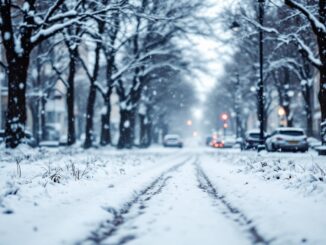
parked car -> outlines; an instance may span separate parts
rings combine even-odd
[[[223,140],[224,148],[232,148],[236,146],[237,142],[237,140],[235,136],[233,135],[229,135],[225,136]]]
[[[4,143],[5,137],[5,130],[0,130],[0,145],[3,141]]]
[[[288,127],[284,127],[282,128],[278,128],[273,131],[266,140],[266,150],[269,151],[298,151],[305,152],[307,151],[309,147],[306,136],[303,129],[299,128]]]
[[[206,140],[205,142],[207,146],[210,146],[212,142],[213,138],[212,136],[208,136],[207,135]]]
[[[259,129],[254,129],[246,132],[243,144],[242,149],[246,150],[251,149],[257,149],[260,143],[260,133]],[[264,134],[264,137],[266,137],[266,134]]]
[[[59,141],[41,141],[39,144],[40,147],[58,147],[60,146]]]
[[[310,148],[315,149],[321,146],[322,146],[322,145],[321,141],[317,139],[312,137],[308,137],[307,140],[308,144]]]
[[[31,132],[27,131],[25,131],[25,136],[22,140],[22,143],[25,144],[26,144],[32,147],[36,147],[37,145],[37,143]],[[5,130],[0,130],[0,143],[1,143],[5,141]]]
[[[181,148],[183,147],[183,143],[180,136],[176,134],[167,134],[169,135],[165,135],[163,142],[164,147],[177,147]]]

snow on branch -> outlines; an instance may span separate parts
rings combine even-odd
[[[48,11],[44,19],[44,22],[42,23],[47,23],[49,19],[59,8],[64,2],[64,0],[57,0]]]
[[[100,83],[96,81],[94,84],[94,85],[96,88],[104,98],[106,97],[107,93],[107,89],[104,88]]]
[[[315,56],[310,48],[305,43],[305,42],[296,35],[291,35],[293,39],[298,45],[300,50],[305,54],[308,59],[317,69],[321,69],[322,65],[322,63],[320,59],[315,57]]]
[[[31,37],[31,43],[36,44],[50,36],[51,36],[64,29],[65,28],[77,23],[78,23],[78,19],[73,19],[62,23],[58,23],[51,26],[45,29],[42,29],[36,33],[36,34]]]
[[[298,10],[304,15],[306,16],[312,27],[316,35],[325,35],[326,33],[326,29],[325,24],[324,24],[320,21],[306,8],[301,4],[292,0],[285,0],[285,4],[286,4],[291,7]],[[325,0],[320,0],[323,1]]]
[[[269,73],[281,68],[286,68],[293,72],[298,78],[302,79],[302,75],[300,73],[302,68],[298,63],[296,59],[285,57],[271,62],[270,61],[268,69],[266,69],[266,72]]]
[[[255,26],[258,29],[264,31],[264,32],[273,34],[280,35],[279,31],[277,29],[264,26],[263,26],[256,21],[252,20],[253,19],[246,17],[248,16],[243,16],[243,18],[251,24]]]
[[[316,57],[311,49],[302,39],[298,37],[298,35],[292,33],[290,34],[284,34],[280,33],[277,29],[264,26],[261,25],[255,21],[245,16],[244,15],[244,19],[259,29],[267,33],[274,34],[278,37],[276,39],[286,44],[290,44],[288,43],[293,42],[298,46],[299,50],[303,52],[306,56],[307,58],[312,64],[314,66],[318,69],[321,69],[322,65],[322,63],[320,59]]]
[[[125,7],[125,0],[120,1],[119,3],[113,4],[101,9],[93,11],[79,12],[77,10],[78,6],[80,5],[82,1],[77,2],[76,6],[72,10],[68,10],[54,15],[56,11],[62,4],[65,0],[57,0],[54,4],[50,9],[43,20],[38,22],[40,29],[33,35],[32,35],[30,40],[32,44],[36,44],[57,33],[65,28],[75,24],[84,24],[80,22],[88,18],[93,19],[101,14],[106,13],[112,11],[121,11]],[[62,22],[62,20],[66,20]]]

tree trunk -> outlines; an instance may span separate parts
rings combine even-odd
[[[325,145],[326,143],[326,64],[324,68],[320,70],[320,83],[319,100],[321,111],[321,137],[323,145]],[[325,49],[326,51],[326,48]]]
[[[94,84],[92,83],[90,87],[88,99],[87,104],[86,123],[85,137],[84,148],[87,149],[91,147],[94,138],[93,133],[93,125],[94,107],[96,99],[96,88]]]
[[[312,86],[308,85],[310,84],[305,84],[303,88],[302,89],[302,93],[305,103],[304,107],[306,116],[306,132],[307,136],[313,136],[313,120],[312,101]]]
[[[27,72],[29,65],[29,54],[26,54],[22,57],[15,56],[12,60],[8,60],[8,105],[6,119],[6,147],[14,148],[18,146],[24,136],[25,126],[27,116],[26,115],[26,94],[25,96],[26,88]]]
[[[47,98],[46,100],[47,95],[42,94],[41,101],[41,140],[46,140],[47,135],[46,128],[46,106]]]
[[[312,135],[313,137],[313,121],[311,103],[306,105],[305,104],[306,116],[306,130],[307,136],[311,137]]]
[[[105,114],[102,115],[101,128],[101,137],[100,144],[103,146],[110,144],[111,144],[111,138],[110,121],[111,111],[110,96],[107,96],[105,100],[105,108],[106,106]]]
[[[130,112],[130,120],[129,118],[130,124],[130,140],[131,146],[133,146],[135,141],[135,135],[136,137],[135,132],[136,122],[136,118],[137,112],[136,114],[136,109],[132,109]]]
[[[140,120],[140,147],[142,148],[146,148],[150,146],[151,145],[152,137],[152,130],[151,123],[148,119],[148,115],[145,115],[139,114]]]
[[[69,69],[67,93],[66,97],[67,109],[68,124],[67,135],[67,145],[73,145],[76,141],[75,124],[74,103],[74,85],[76,70],[76,65],[77,53],[77,49],[75,49],[70,51],[70,58]]]
[[[29,103],[31,111],[33,124],[32,133],[38,145],[40,141],[40,135],[39,130],[40,132],[39,114],[39,99],[37,98],[32,98]]]
[[[326,145],[326,36],[323,34],[319,34],[321,35],[317,35],[317,39],[319,52],[320,59],[322,63],[322,67],[320,67],[320,90],[318,95],[321,111],[321,137],[323,145]],[[320,0],[319,3],[319,20],[323,23],[325,24],[326,18],[326,2],[322,0]]]
[[[140,128],[139,126],[140,133],[139,135],[140,139],[139,143],[141,148],[145,148],[146,147],[147,139],[147,131],[146,116],[142,114],[139,114],[139,116]]]
[[[146,147],[149,147],[152,143],[152,123],[150,122],[148,122],[146,127],[147,129],[147,138]]]
[[[132,139],[132,129],[131,125],[132,111],[123,109],[120,109],[120,114],[119,133],[120,133],[119,138],[118,145],[118,149],[122,149],[127,148],[129,149],[132,148],[133,144]]]
[[[283,86],[282,96],[283,94],[283,108],[284,108],[287,125],[289,127],[293,127],[293,118],[291,115],[291,99],[289,95],[289,91],[290,85],[289,86],[290,79],[291,79],[289,70],[286,68],[284,68],[284,78],[285,84],[281,85]]]
[[[104,101],[106,108],[105,114],[103,115],[102,116],[101,137],[100,144],[103,146],[110,144],[111,144],[111,133],[110,124],[111,116],[110,118],[111,112],[111,102],[110,100],[112,92],[112,82],[113,84],[112,78],[113,68],[115,60],[114,52],[112,51],[107,58],[106,71],[107,88],[108,88],[107,92],[105,95]]]
[[[94,61],[94,65],[93,74],[89,75],[90,83],[91,83],[90,87],[88,100],[87,104],[86,123],[85,140],[84,144],[84,148],[87,149],[91,147],[94,139],[93,124],[94,108],[96,100],[96,84],[98,76],[100,63],[100,56],[101,44],[97,43],[95,50]],[[103,33],[105,24],[103,21],[99,21],[98,25],[99,25],[98,30],[100,36]]]

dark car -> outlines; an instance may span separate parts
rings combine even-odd
[[[246,150],[251,149],[257,149],[260,143],[260,131],[256,129],[255,130],[251,130],[246,132],[243,144],[242,149]]]
[[[4,143],[5,137],[5,131],[4,130],[0,130],[0,145],[3,141]]]
[[[36,147],[37,145],[37,143],[35,139],[32,134],[28,131],[25,131],[25,137],[22,139],[22,143],[25,144],[26,144],[32,147]],[[0,143],[4,142],[5,140],[5,130],[0,130]]]
[[[209,146],[210,146],[213,139],[213,137],[211,136],[207,136],[206,139],[206,145]]]

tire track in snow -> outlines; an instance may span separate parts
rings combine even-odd
[[[162,192],[163,188],[167,185],[168,180],[172,178],[169,174],[176,171],[181,167],[190,161],[194,157],[189,157],[180,163],[176,164],[165,171],[158,177],[147,186],[140,191],[138,193],[133,199],[124,204],[122,208],[118,210],[109,207],[106,210],[113,215],[113,218],[104,222],[100,224],[98,228],[89,235],[86,239],[82,241],[77,243],[78,245],[85,244],[107,244],[106,240],[113,236],[118,232],[120,227],[128,221],[131,217],[126,217],[130,212],[134,208],[138,206],[139,211],[137,215],[143,214],[146,208],[145,203],[150,200],[155,196]],[[126,243],[136,238],[134,235],[128,235],[123,237],[115,243],[109,243],[116,245],[121,245]]]
[[[220,195],[202,168],[196,160],[195,167],[197,171],[197,178],[199,183],[198,187],[203,191],[207,193],[218,205],[218,206],[222,208],[222,213],[228,218],[232,220],[239,225],[244,228],[245,232],[249,234],[249,238],[250,238],[253,244],[262,244],[267,245],[271,243],[274,239],[267,239],[261,234],[259,232],[257,228],[253,223],[253,221],[249,218],[242,212],[232,204],[228,202],[224,195]]]

